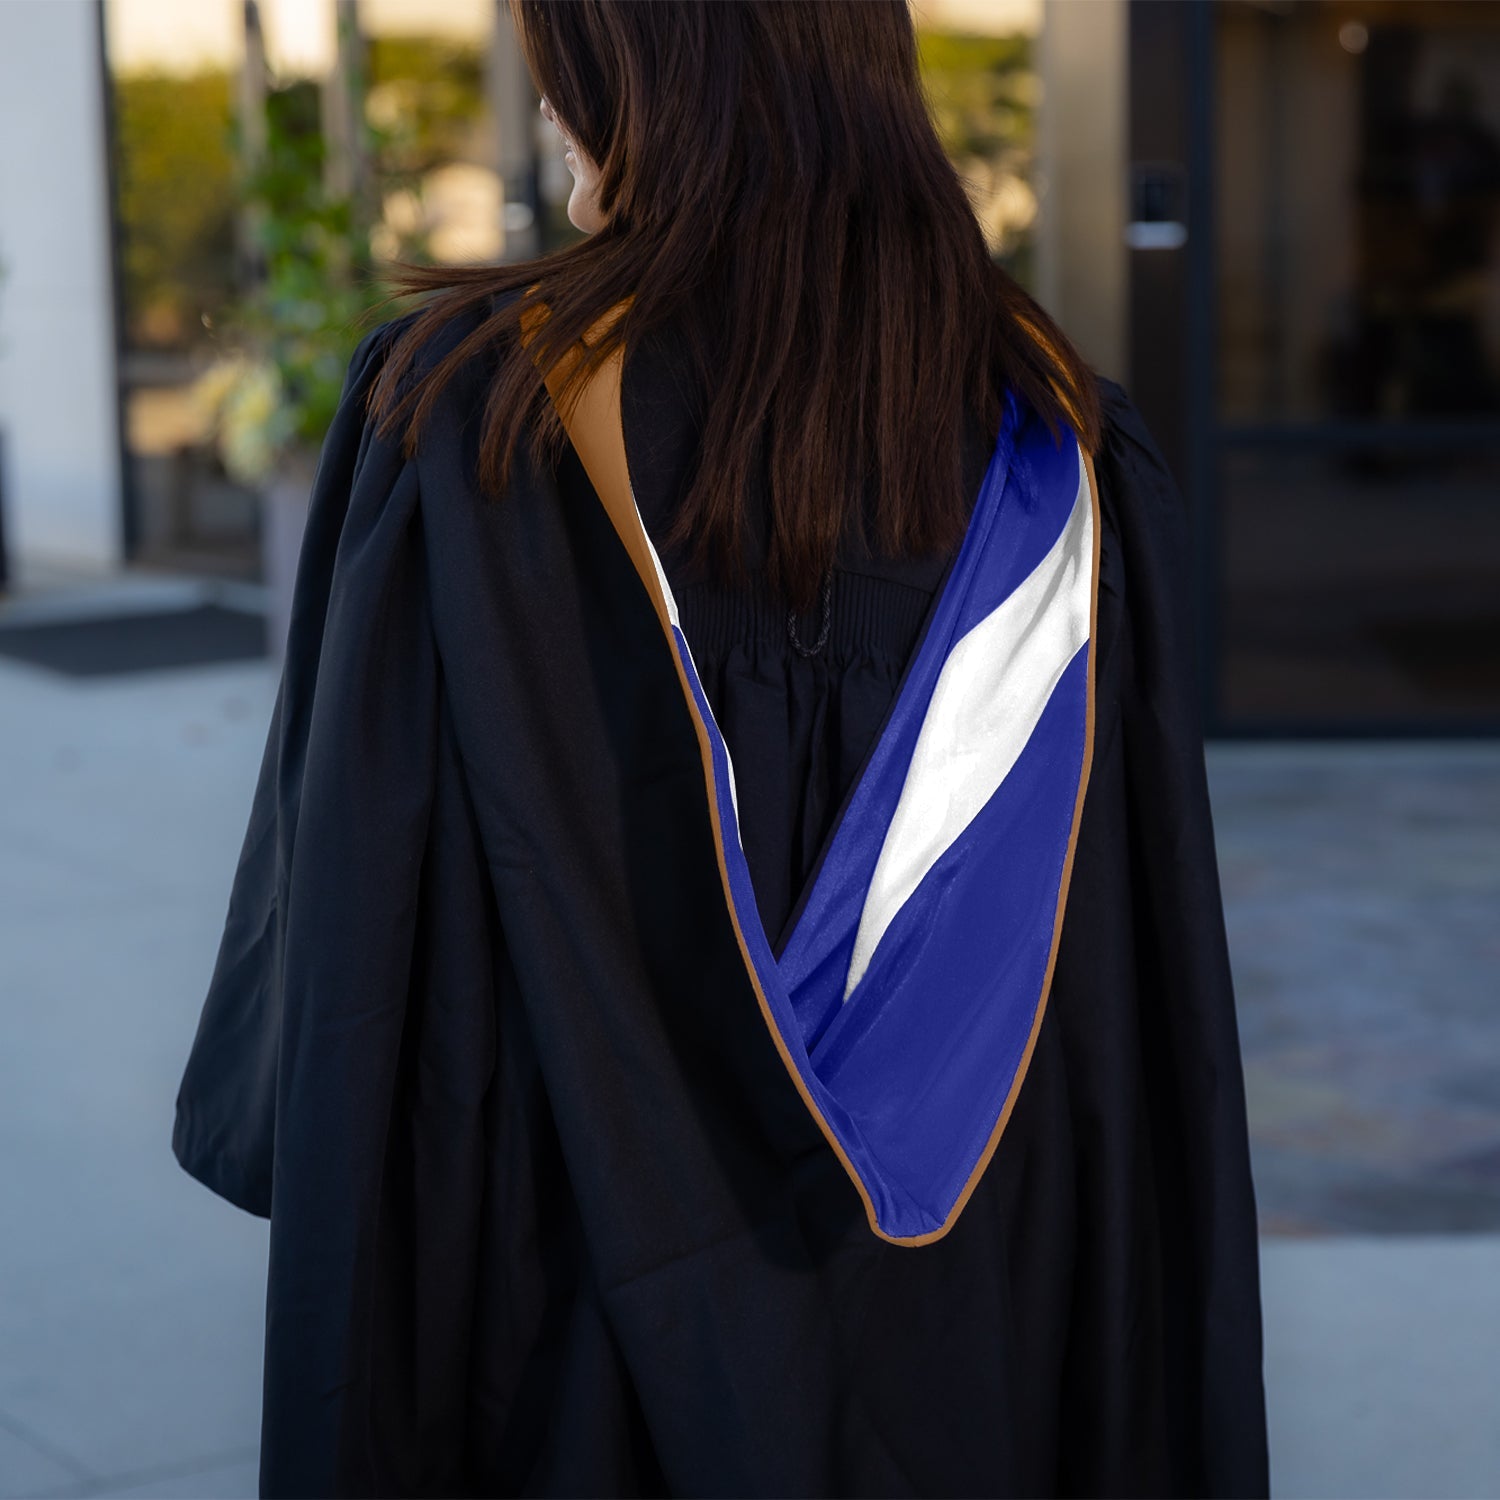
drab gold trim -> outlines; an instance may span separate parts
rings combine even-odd
[[[961,1193],[938,1228],[915,1236],[895,1236],[881,1229],[869,1191],[810,1092],[777,1025],[749,951],[733,897],[713,765],[712,742],[679,653],[649,543],[633,495],[620,417],[624,347],[615,350],[581,386],[575,404],[563,419],[568,435],[608,516],[648,594],[664,633],[698,738],[721,884],[742,960],[773,1043],[793,1083],[860,1196],[873,1234],[892,1244],[914,1248],[937,1241],[953,1227],[991,1159],[1012,1112],[1030,1064],[1049,996],[1065,911],[1086,791],[1092,770],[1095,721],[1095,673],[1101,518],[1094,461],[1080,446],[1089,485],[1093,523],[1084,752],[1067,849],[1059,887],[1049,957],[1028,1040],[1010,1090],[994,1128]],[[555,404],[582,350],[567,353],[544,379]],[[547,314],[545,304],[537,304],[521,314],[523,343],[529,343]],[[614,322],[627,304],[622,302],[603,316],[590,331],[594,335]]]

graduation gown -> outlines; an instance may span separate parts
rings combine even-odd
[[[638,572],[574,451],[550,474],[523,460],[498,503],[474,490],[482,359],[448,387],[416,457],[373,435],[362,406],[399,319],[360,343],[315,478],[285,663],[216,964],[178,1098],[172,1148],[185,1169],[234,1204],[271,1219],[260,1487],[265,1495],[1258,1495],[1267,1489],[1255,1222],[1238,1045],[1194,691],[1182,503],[1159,453],[1121,387],[1104,380],[1107,435],[1098,454],[1090,762],[1044,1008],[994,1149],[942,1231],[925,1238],[879,1216],[777,1040],[722,879],[723,828],[706,788],[701,728]],[[742,773],[737,814],[763,927],[782,946],[897,689],[896,661],[934,620],[952,558],[890,564],[907,607],[881,609],[878,584],[843,583],[846,605],[865,587],[861,648],[816,667],[823,701],[795,706],[795,676],[746,672],[737,621],[768,618],[767,605],[684,584],[681,619],[711,710]],[[696,409],[669,339],[631,353],[621,400],[641,516],[658,535],[691,465]],[[825,710],[836,699],[864,729],[833,734]]]

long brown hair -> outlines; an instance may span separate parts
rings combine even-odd
[[[591,334],[564,390],[564,401],[603,359],[664,323],[683,329],[707,399],[698,465],[668,538],[722,573],[740,574],[749,524],[747,486],[763,443],[769,443],[768,583],[793,605],[809,607],[846,533],[895,556],[944,550],[961,540],[968,514],[961,452],[966,412],[997,433],[1007,384],[1059,435],[1066,423],[1090,453],[1098,447],[1101,417],[1092,371],[1049,316],[990,255],[959,178],[940,147],[921,88],[914,26],[904,0],[509,0],[533,83],[601,172],[598,201],[606,226],[581,243],[524,262],[476,267],[396,265],[385,274],[393,296],[432,294],[393,344],[370,405],[385,435],[405,421],[404,450],[410,455],[442,385],[479,351],[501,351],[480,430],[480,483],[490,494],[504,492],[517,440],[529,434],[533,456],[555,460],[566,440],[542,378]],[[475,328],[417,381],[403,380],[420,347],[450,319],[479,315]],[[543,334],[523,348],[517,324],[535,297],[547,309]],[[629,304],[601,337],[590,333],[620,304]]]

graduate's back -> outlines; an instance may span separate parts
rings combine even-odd
[[[644,528],[665,567],[702,683],[743,784],[745,853],[764,925],[777,949],[911,656],[940,583],[959,548],[1002,427],[1005,393],[1092,452],[1101,436],[1097,378],[1045,310],[993,260],[959,178],[939,145],[919,78],[915,30],[904,0],[793,6],[760,3],[658,6],[517,4],[514,15],[546,116],[564,137],[575,183],[568,215],[589,238],[568,250],[517,265],[474,271],[405,267],[395,284],[431,295],[424,312],[404,321],[373,392],[382,431],[417,442],[449,372],[467,356],[496,360],[472,398],[485,412],[477,442],[479,478],[503,496],[518,450],[563,473],[564,410],[602,361],[630,356],[622,405],[629,473]],[[572,361],[581,339],[593,348],[590,361]]]
[[[582,245],[525,266],[411,274],[435,295],[360,343],[317,474],[278,700],[211,986],[179,1099],[174,1147],[186,1170],[270,1224],[263,1494],[1263,1494],[1267,1488],[1254,1211],[1234,1015],[1194,694],[1181,496],[1125,391],[1089,371],[1045,313],[993,263],[924,111],[904,4],[521,4],[514,9],[539,92],[575,148]]]

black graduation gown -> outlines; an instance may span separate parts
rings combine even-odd
[[[522,460],[502,502],[481,502],[473,486],[481,360],[449,388],[417,458],[372,435],[361,407],[396,322],[360,343],[315,481],[285,664],[217,962],[177,1103],[173,1148],[186,1171],[271,1225],[261,1478],[264,1495],[1265,1495],[1267,1484],[1256,1235],[1239,1053],[1194,691],[1182,501],[1124,391],[1106,380],[1107,440],[1096,458],[1101,509],[1095,750],[1050,998],[1024,1085],[996,1153],[950,1232],[917,1248],[881,1240],[773,1046],[736,946],[717,869],[698,746],[659,625],[574,453],[550,476]],[[929,558],[836,594],[831,654],[774,672],[747,664],[735,625],[768,610],[685,587],[682,621],[744,782],[747,851],[769,933],[778,931],[889,699],[942,567]],[[643,353],[626,365],[626,436],[648,526],[658,526],[692,459],[692,411],[669,356]]]

